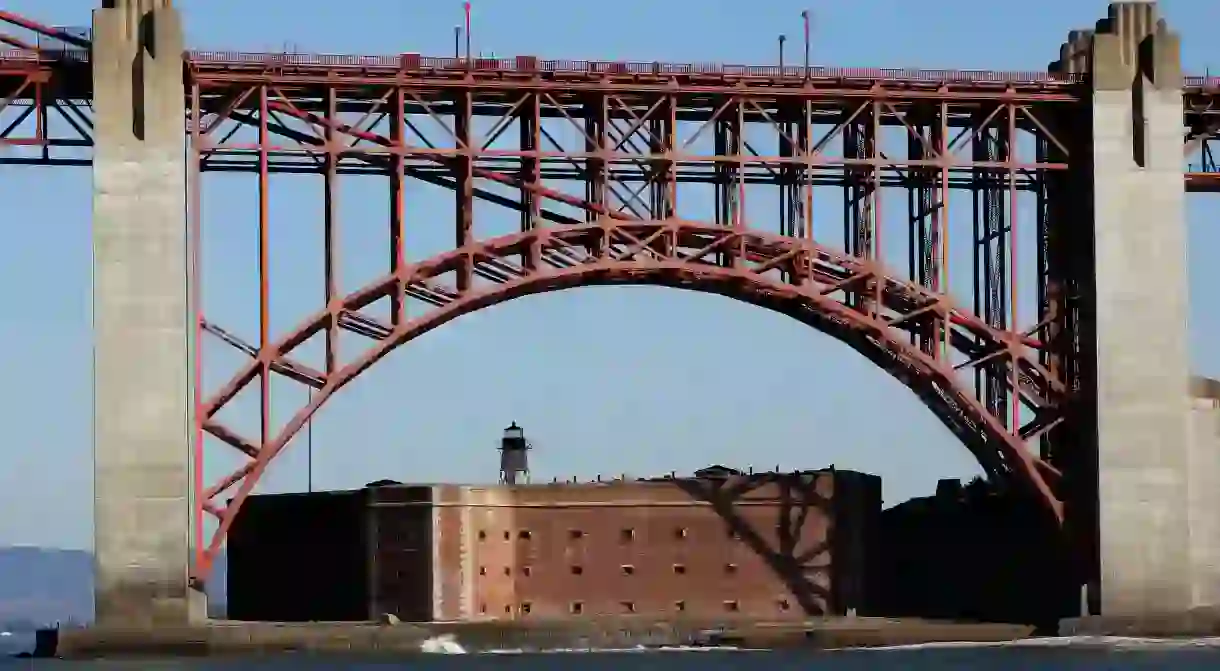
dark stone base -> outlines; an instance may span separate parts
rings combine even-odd
[[[1153,638],[1200,638],[1220,636],[1220,609],[1209,608],[1194,610],[1182,613],[1158,614],[1142,616],[1090,616],[1060,620],[1058,633],[1062,636],[1111,636]]]

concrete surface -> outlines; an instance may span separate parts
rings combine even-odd
[[[1195,378],[1192,391],[1192,435],[1188,491],[1189,497],[1188,506],[1191,529],[1192,607],[1220,612],[1220,508],[1220,382],[1212,379]]]
[[[1182,146],[1182,79],[1178,37],[1159,19],[1155,3],[1116,2],[1094,31],[1073,31],[1060,56],[1071,71],[1091,71],[1093,85],[1091,165],[1072,156],[1077,169],[1091,171],[1076,182],[1091,187],[1092,235],[1095,270],[1096,434],[1098,457],[1098,537],[1100,585],[1094,584],[1093,605],[1104,616],[1140,616],[1187,612],[1193,602],[1191,524],[1187,511],[1192,429],[1187,331],[1187,293]]]
[[[94,404],[96,615],[99,626],[180,626],[188,623],[203,601],[187,587],[190,552],[190,449],[192,433],[190,339],[193,321],[189,306],[182,65],[183,40],[179,16],[166,0],[120,0],[112,7],[93,11],[95,131],[93,229],[94,253]]]
[[[1060,622],[1059,636],[1096,636],[1164,639],[1209,638],[1220,636],[1220,611],[1213,609],[1190,609],[1174,614],[1095,616],[1066,619]]]

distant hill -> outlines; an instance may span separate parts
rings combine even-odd
[[[27,547],[0,548],[0,626],[5,623],[28,622],[40,625],[71,621],[81,623],[91,621],[93,614],[93,567],[91,554],[85,551]],[[209,607],[219,607],[224,601],[224,587],[226,575],[226,562],[223,554],[219,559],[209,585]]]

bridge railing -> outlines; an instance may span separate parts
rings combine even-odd
[[[38,34],[36,46],[40,51],[57,53],[68,52],[83,52],[87,50],[51,35]],[[88,27],[62,26],[54,26],[53,29],[61,32],[68,36],[92,43],[92,29]]]
[[[749,78],[803,78],[807,70],[801,66],[745,65],[710,63],[681,63],[571,60],[563,59],[545,60],[529,56],[506,58],[437,58],[408,53],[398,55],[364,56],[334,54],[256,53],[229,51],[192,51],[187,54],[188,61],[199,65],[289,67],[311,67],[448,71],[509,72],[531,73],[678,76],[723,76]],[[809,66],[808,77],[819,79],[894,79],[954,83],[1047,83],[1080,81],[1079,75],[1032,71],[1007,72],[984,70],[950,70],[852,68]]]
[[[547,59],[528,56],[505,58],[477,58],[427,57],[412,53],[367,56],[343,54],[283,53],[200,50],[185,53],[186,61],[200,65],[245,68],[320,67],[340,69],[369,69],[419,71],[460,71],[597,75],[710,76],[749,78],[792,78],[913,81],[935,83],[1053,84],[1085,81],[1086,75],[1038,71],[1012,71],[809,66],[808,70],[801,65],[747,65],[712,63],[681,63]],[[85,62],[89,59],[89,51],[43,35],[38,41],[38,51],[15,49],[0,50],[0,61],[72,60]],[[1187,88],[1220,89],[1220,76],[1185,76],[1184,83]],[[88,28],[60,28],[75,36],[89,40],[93,36]]]

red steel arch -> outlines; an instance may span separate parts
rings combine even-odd
[[[607,219],[591,224],[540,228],[475,243],[402,268],[325,307],[250,362],[200,407],[204,430],[248,454],[248,462],[201,494],[204,509],[220,519],[198,572],[204,578],[236,514],[268,466],[306,422],[336,392],[397,347],[464,314],[522,296],[582,286],[616,284],[653,284],[720,294],[784,313],[839,339],[903,381],[963,442],[991,476],[1023,488],[1061,522],[1064,508],[1055,491],[1059,473],[1027,449],[1025,443],[1057,423],[1058,398],[1064,391],[1037,360],[1038,342],[986,325],[981,319],[952,305],[944,296],[886,273],[874,261],[849,255],[803,239],[677,220],[632,222]],[[310,402],[262,444],[248,440],[216,420],[216,414],[243,389],[274,371],[316,387]],[[1004,370],[1033,420],[1013,429],[991,413],[956,379],[960,370],[974,367]],[[374,343],[352,362],[324,373],[291,360],[292,351],[319,332],[332,337],[341,327],[371,337]],[[394,300],[396,318],[387,324],[359,312],[385,297]],[[401,297],[413,297],[432,303],[436,309],[407,319]],[[439,287],[434,281],[445,273],[456,273],[458,289]],[[230,505],[220,510],[210,502],[235,486]]]

